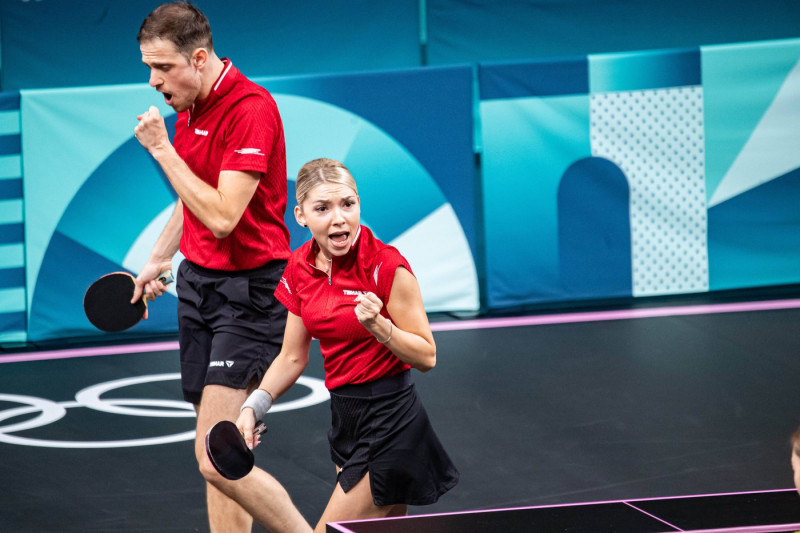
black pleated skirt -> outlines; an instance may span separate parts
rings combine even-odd
[[[341,468],[337,481],[346,493],[369,472],[373,502],[379,506],[399,504],[424,505],[435,503],[439,497],[457,484],[459,473],[444,449],[435,433],[410,377],[410,371],[368,383],[340,387],[331,391],[332,426],[328,434],[332,461]]]

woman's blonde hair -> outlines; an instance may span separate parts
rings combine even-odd
[[[358,195],[358,191],[354,178],[346,166],[340,162],[332,159],[320,158],[308,162],[299,170],[296,182],[296,195],[297,205],[301,207],[308,194],[313,188],[322,183],[335,183],[344,185],[351,188]]]

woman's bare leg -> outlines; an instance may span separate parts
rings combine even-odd
[[[369,474],[366,474],[357,485],[345,493],[338,483],[320,520],[313,533],[325,533],[327,523],[343,521],[394,516],[404,516],[407,512],[407,506],[404,504],[384,506],[376,506],[373,501],[370,486]]]

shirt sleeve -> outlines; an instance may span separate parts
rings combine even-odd
[[[372,268],[371,277],[378,296],[384,303],[384,306],[388,304],[395,273],[398,267],[402,267],[408,270],[413,276],[413,272],[408,262],[400,253],[397,249],[391,246],[388,246],[378,253]]]
[[[287,265],[274,293],[276,298],[293,314],[297,316],[301,316],[301,303],[297,295],[297,289],[294,280],[295,265],[291,260]]]
[[[227,125],[224,150],[221,170],[228,170],[251,171],[266,173],[271,150],[279,127],[276,109],[271,106],[271,101],[265,97],[257,95],[252,95],[239,102],[231,108],[232,114]]]

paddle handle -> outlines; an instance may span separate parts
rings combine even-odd
[[[174,282],[174,278],[171,270],[167,270],[167,271],[162,272],[157,279],[161,282],[166,285],[168,285],[173,282]]]
[[[174,277],[171,270],[166,270],[159,275],[157,279],[159,281],[165,285],[168,285],[174,282]],[[147,307],[148,304],[148,299],[146,290],[143,290],[142,299]]]

